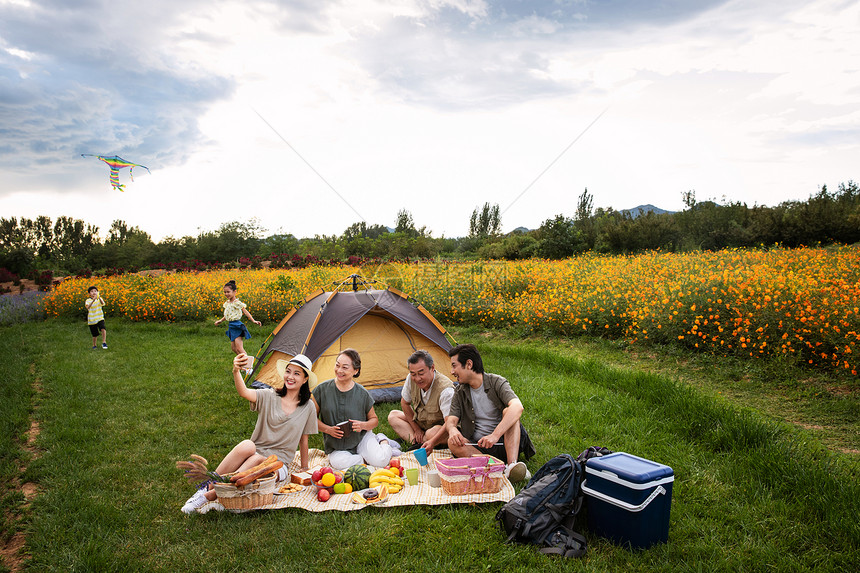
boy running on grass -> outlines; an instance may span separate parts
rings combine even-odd
[[[93,350],[97,349],[97,339],[100,331],[102,338],[102,349],[106,350],[108,348],[106,342],[106,330],[103,309],[105,302],[99,293],[97,287],[91,285],[88,289],[89,297],[84,304],[88,311],[88,318],[87,322],[93,338]]]

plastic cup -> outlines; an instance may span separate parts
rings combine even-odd
[[[419,478],[419,472],[418,468],[407,468],[405,472],[409,485],[413,486],[418,484]]]
[[[426,449],[422,447],[417,449],[413,452],[414,456],[421,466],[425,466],[428,464],[428,460],[427,453]]]
[[[436,470],[429,470],[427,476],[428,474],[428,482],[431,487],[441,487],[441,478],[439,472]]]

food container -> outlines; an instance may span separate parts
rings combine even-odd
[[[645,548],[668,540],[668,535],[672,488],[674,477],[672,467],[622,452],[617,452],[588,460],[585,467],[585,480],[582,485],[588,516],[588,528],[594,533],[631,548]]]
[[[335,484],[343,482],[344,472],[337,470],[333,470],[332,472],[336,477],[339,476],[340,480],[335,482],[332,486],[325,486],[318,482],[311,482],[316,488],[318,492],[321,489],[327,489],[331,493],[333,493],[333,488]]]
[[[477,455],[467,458],[445,458],[436,460],[435,465],[440,477],[441,487],[446,494],[453,495],[496,493],[501,490],[504,479],[504,463],[494,457],[485,455]]]
[[[256,480],[244,486],[239,487],[231,483],[214,483],[214,489],[217,496],[217,501],[227,510],[249,510],[258,508],[272,503],[275,488],[276,474]]]

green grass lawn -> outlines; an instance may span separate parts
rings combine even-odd
[[[85,324],[58,320],[0,328],[9,350],[2,363],[2,457],[4,542],[18,529],[26,534],[27,567],[40,571],[535,571],[549,568],[582,571],[855,571],[860,569],[860,466],[857,455],[858,399],[838,390],[841,383],[815,379],[799,386],[796,372],[748,369],[739,364],[664,354],[644,357],[603,342],[512,340],[496,333],[462,332],[457,339],[479,344],[488,370],[507,376],[526,406],[525,423],[539,452],[528,465],[533,472],[552,456],[598,444],[670,465],[675,472],[669,542],[644,551],[629,551],[587,533],[590,551],[583,560],[560,561],[538,555],[532,546],[505,545],[493,517],[499,505],[365,509],[357,512],[312,513],[294,509],[234,514],[184,515],[178,510],[192,491],[173,464],[194,452],[216,462],[237,442],[250,436],[256,416],[236,394],[230,374],[231,353],[222,329],[206,324],[132,323],[114,319],[109,322],[109,351],[92,350]],[[20,464],[28,465],[22,480],[38,483],[39,494],[28,509],[14,484]],[[32,415],[39,423],[39,456],[31,460],[20,446]],[[383,421],[393,404],[378,404],[377,412]],[[257,351],[262,335],[245,343],[248,350]],[[322,447],[321,437],[314,436],[310,446]]]

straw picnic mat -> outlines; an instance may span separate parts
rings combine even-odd
[[[447,495],[441,487],[431,487],[428,482],[427,471],[435,467],[435,460],[451,457],[450,450],[435,450],[429,457],[428,466],[421,466],[411,452],[400,454],[401,465],[405,468],[419,467],[419,484],[412,486],[406,484],[400,492],[390,495],[385,501],[372,504],[360,504],[352,502],[352,495],[334,495],[326,502],[318,502],[314,485],[307,486],[300,492],[274,496],[273,503],[256,509],[272,509],[299,508],[314,512],[320,512],[333,510],[344,511],[358,510],[367,507],[388,507],[422,505],[466,504],[496,502],[507,502],[515,496],[513,485],[504,477],[501,490],[493,494]],[[309,465],[312,469],[328,464],[328,459],[324,452],[317,449],[309,449]],[[203,505],[197,512],[204,513],[214,509],[224,509],[216,500]],[[300,465],[298,453],[289,468],[291,473],[298,472]]]

